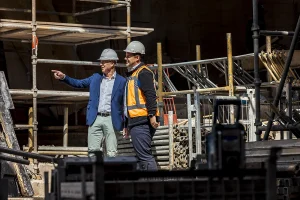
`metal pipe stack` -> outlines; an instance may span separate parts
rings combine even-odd
[[[156,131],[156,132],[153,138],[152,145],[152,152],[155,157],[156,160],[159,168],[162,169],[168,169],[170,168],[169,163],[169,143],[170,145],[169,138],[169,127],[167,126],[160,126]],[[130,138],[123,138],[123,136],[119,136],[118,139],[118,155],[123,156],[135,156],[135,152],[132,145],[131,140]]]
[[[189,148],[188,131],[187,129],[183,129],[178,127],[177,126],[173,133],[174,137],[174,168],[180,169],[184,169],[188,168],[189,164],[188,162],[189,160]],[[193,144],[196,147],[195,139],[193,137]]]
[[[270,74],[275,81],[280,81],[280,80],[283,75],[284,68],[285,62],[287,58],[286,53],[281,51],[274,51],[270,53],[261,52],[259,55],[259,57],[263,64]],[[297,79],[298,78],[293,70],[294,69],[289,68],[288,75],[290,77],[294,77],[292,78]]]

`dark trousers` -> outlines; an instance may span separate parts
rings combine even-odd
[[[153,171],[157,170],[157,165],[153,155],[152,156],[151,147],[151,142],[156,130],[149,124],[141,124],[143,125],[138,125],[134,126],[129,129],[134,150],[135,150],[138,161],[138,169],[141,170],[149,170]]]

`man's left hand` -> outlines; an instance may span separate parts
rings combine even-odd
[[[156,129],[159,125],[159,124],[156,120],[156,116],[152,116],[150,119],[150,123],[152,127]]]
[[[123,138],[127,139],[128,137],[129,139],[129,133],[127,128],[124,128],[123,131]]]

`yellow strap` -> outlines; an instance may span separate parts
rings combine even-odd
[[[131,75],[134,76],[138,76],[139,72],[144,69],[146,69],[151,72],[154,73],[145,65],[144,65],[140,67]]]

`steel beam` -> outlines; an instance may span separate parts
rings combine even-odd
[[[252,2],[253,6],[253,22],[252,27],[253,35],[254,55],[254,74],[255,96],[256,112],[255,117],[256,115],[255,124],[256,127],[261,126],[260,115],[260,90],[261,82],[259,72],[259,31],[260,29],[258,23],[258,5],[257,0],[253,0]],[[259,141],[260,139],[261,132],[257,129],[255,134],[257,135],[256,140]]]

